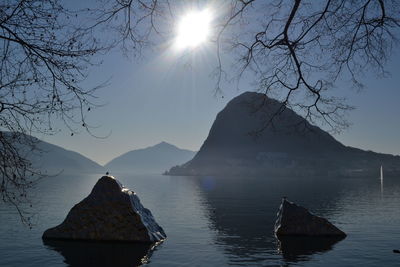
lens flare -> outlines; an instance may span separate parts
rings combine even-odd
[[[180,49],[194,48],[207,41],[210,33],[211,12],[206,9],[201,11],[192,11],[182,17],[178,25],[176,38],[175,43],[176,47]]]

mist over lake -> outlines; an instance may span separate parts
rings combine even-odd
[[[88,195],[101,174],[75,175],[63,175],[43,180],[35,191],[37,201],[34,205],[35,225],[32,230],[22,227],[15,210],[11,207],[2,206],[0,213],[0,236],[1,266],[130,266],[147,262],[148,266],[330,266],[397,266],[399,257],[391,251],[399,246],[400,234],[396,227],[400,224],[398,209],[400,202],[400,183],[397,177],[385,178],[383,192],[378,177],[362,177],[358,178],[340,177],[329,178],[313,177],[298,179],[294,177],[176,177],[157,175],[129,175],[114,173],[115,177],[138,194],[144,206],[150,209],[169,237],[155,249],[135,244],[118,244],[55,242],[43,242],[41,236],[44,230],[61,222],[72,206]],[[293,240],[280,244],[272,232],[282,195],[308,208],[313,212],[328,219],[348,234],[344,240],[323,240],[315,244],[309,240]]]

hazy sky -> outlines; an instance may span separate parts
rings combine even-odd
[[[215,64],[215,55],[210,49],[202,48],[196,52],[192,59],[187,57],[183,62],[181,56],[168,48],[160,47],[154,51],[145,53],[143,58],[126,58],[118,50],[104,57],[104,62],[101,66],[92,69],[87,84],[88,86],[100,83],[110,78],[109,86],[98,91],[99,101],[106,105],[90,112],[89,124],[100,126],[93,132],[101,137],[110,134],[106,139],[95,138],[84,132],[73,136],[66,130],[55,136],[38,136],[46,141],[80,153],[102,164],[127,151],[152,145],[164,140],[185,149],[198,150],[205,139],[217,114],[231,98],[245,91],[250,91],[256,89],[245,82],[238,91],[234,85],[224,87],[224,98],[214,96],[215,81],[209,76]],[[349,103],[357,108],[350,113],[349,120],[353,125],[335,138],[346,145],[393,154],[400,154],[400,54],[396,50],[387,67],[391,73],[391,77],[379,79],[372,73],[367,74],[364,80],[366,88],[361,92],[357,92],[344,82],[338,82],[336,90],[344,91]]]

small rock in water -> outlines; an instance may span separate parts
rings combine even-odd
[[[395,249],[394,251],[393,249],[393,253],[400,253],[400,250]]]
[[[276,236],[342,236],[345,238],[346,234],[328,221],[324,218],[311,214],[308,210],[289,201],[284,197],[278,213],[278,217],[275,224],[275,232]]]
[[[117,241],[144,242],[151,243],[160,241],[166,238],[166,235],[161,227],[156,222],[152,214],[148,209],[144,208],[135,192],[123,187],[113,176],[102,176],[98,181],[88,196],[71,209],[63,223],[53,228],[46,230],[43,235],[43,239],[59,239],[82,240],[107,241]]]

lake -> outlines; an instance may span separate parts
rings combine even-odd
[[[156,175],[113,174],[123,184],[137,193],[143,205],[151,210],[156,220],[164,229],[168,237],[164,242],[155,248],[143,245],[81,242],[43,242],[41,236],[44,230],[61,223],[72,206],[87,196],[101,175],[63,175],[43,180],[32,193],[34,197],[33,209],[35,226],[31,230],[21,224],[15,210],[1,203],[0,208],[0,266],[135,266],[142,263],[151,266],[400,266],[400,254],[393,253],[392,249],[400,249],[400,177],[386,177],[382,188],[377,172],[376,177],[349,178],[343,177],[330,178],[318,177],[305,178],[285,177],[175,177]],[[273,235],[273,227],[282,196],[309,209],[315,214],[326,218],[349,235],[343,240],[327,239],[294,239],[278,241]]]

